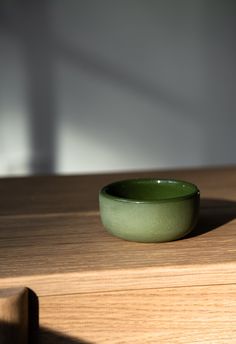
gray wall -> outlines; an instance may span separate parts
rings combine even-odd
[[[236,163],[235,145],[236,111],[235,91],[236,69],[235,65],[236,57],[235,37],[236,29],[236,2],[227,0],[166,0],[158,1],[145,0],[107,1],[83,0],[28,0],[2,0],[0,4],[0,175],[51,173],[77,173],[122,170],[229,164]]]

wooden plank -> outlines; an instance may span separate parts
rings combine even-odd
[[[171,178],[187,180],[197,184],[201,191],[202,197],[225,199],[229,201],[236,201],[236,167],[225,167],[216,169],[199,169],[164,171],[142,172],[123,173],[96,175],[66,176],[50,176],[17,178],[4,178],[0,179],[0,191],[1,195],[0,202],[0,215],[6,215],[43,214],[98,211],[98,192],[100,188],[106,184],[116,180],[129,178],[146,177]]]
[[[54,297],[41,297],[41,314],[42,336],[44,344],[53,343],[53,338],[61,343],[76,343],[76,337],[80,343],[112,344],[129,343],[144,344],[168,343],[191,344],[196,343],[207,344],[211,343],[217,344],[236,343],[236,285],[219,285],[215,286],[155,289],[102,293],[54,296]],[[60,342],[60,333],[62,338],[68,339]]]
[[[236,282],[235,256],[236,238],[236,179],[235,168],[143,173],[87,176],[14,178],[0,180],[0,189],[2,196],[0,202],[0,287],[26,285],[34,290],[40,295],[48,295],[64,293],[72,293],[144,288],[157,288],[171,286],[214,284]],[[100,222],[97,205],[98,189],[110,180],[139,176],[157,176],[161,177],[172,177],[189,180],[198,184],[202,190],[201,214],[200,221],[196,231],[183,240],[169,243],[155,244],[139,244],[120,240],[106,233]]]
[[[211,222],[212,213],[213,209],[206,208],[202,210],[204,216],[195,232],[183,240],[158,244],[146,244],[130,242],[113,237],[104,230],[97,215],[75,215],[70,214],[20,217],[4,216],[0,218],[0,287],[26,285],[32,289],[39,295],[49,295],[66,293],[93,292],[97,291],[164,287],[171,286],[197,285],[231,283],[236,283],[236,219],[232,220],[235,213],[233,208],[225,209],[216,208],[216,218]]]
[[[40,296],[40,308],[43,344],[96,343],[232,343],[236,341],[235,328],[236,240],[236,167],[220,169],[190,170],[89,176],[13,178],[0,179],[0,191],[2,196],[0,200],[0,287],[27,285]],[[98,211],[98,190],[105,184],[114,180],[135,177],[152,177],[186,179],[197,184],[201,190],[202,199],[199,225],[194,232],[183,240],[159,244],[143,244],[124,241],[111,236],[103,228],[100,222]]]
[[[0,344],[8,344],[12,343],[17,344],[28,344],[28,292],[26,288],[12,288],[10,289],[0,289]]]

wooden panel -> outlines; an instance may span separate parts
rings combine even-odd
[[[75,338],[79,338],[78,343],[115,344],[135,343],[139,344],[173,343],[190,344],[194,343],[221,344],[236,342],[236,285],[219,285],[215,286],[192,287],[186,288],[171,288],[102,293],[57,296],[51,297],[42,297],[40,302],[41,314],[42,335],[44,344],[53,343],[53,338],[65,338],[59,343],[77,343]]]
[[[157,244],[145,244],[130,242],[118,239],[110,235],[103,229],[98,216],[74,215],[60,215],[28,216],[24,217],[2,216],[0,220],[0,287],[26,285],[32,289],[39,295],[49,295],[56,294],[128,289],[153,288],[172,286],[197,285],[227,283],[236,283],[236,220],[231,220],[234,215],[234,209],[207,208],[202,210],[203,217],[196,231],[185,239],[172,242]],[[216,214],[212,223],[212,210]],[[221,222],[217,223],[217,216]]]
[[[140,172],[82,176],[60,176],[21,178],[4,178],[0,179],[0,215],[45,214],[53,213],[84,212],[98,211],[98,191],[102,186],[115,180],[137,177],[150,177],[167,178],[184,179],[195,183],[199,186],[202,196],[205,197],[225,199],[229,201],[236,201],[236,167],[212,169],[177,170],[169,171]]]

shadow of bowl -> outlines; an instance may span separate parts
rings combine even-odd
[[[200,204],[200,210],[199,219],[197,224],[193,231],[187,235],[184,239],[193,237],[198,236],[216,229],[231,221],[236,218],[236,202],[222,199],[202,198]]]

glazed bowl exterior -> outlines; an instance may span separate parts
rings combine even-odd
[[[176,240],[186,235],[193,229],[197,222],[199,210],[200,197],[200,193],[198,189],[194,184],[183,181],[176,180],[156,179],[133,179],[115,182],[102,188],[99,194],[99,201],[101,221],[108,232],[122,239],[140,242],[162,242]]]

